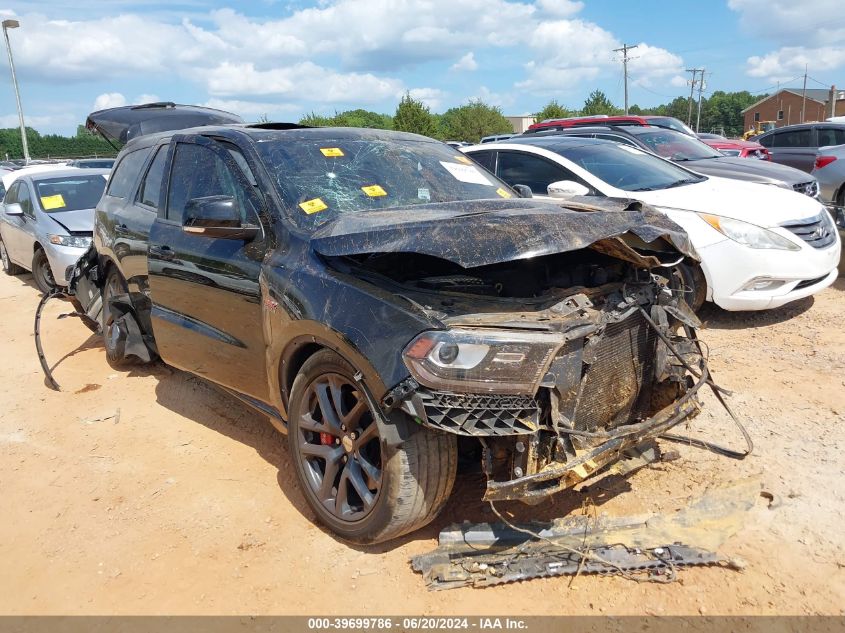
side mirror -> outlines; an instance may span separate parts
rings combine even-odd
[[[530,187],[526,185],[521,184],[517,184],[512,186],[512,187],[517,193],[520,198],[533,198],[533,193]]]
[[[548,185],[547,190],[550,197],[560,199],[564,199],[579,196],[585,196],[590,193],[590,189],[584,185],[574,181],[566,180],[554,182]]]
[[[11,216],[23,216],[23,211],[21,205],[18,203],[11,203],[5,205],[5,214]]]
[[[183,231],[191,234],[230,239],[251,240],[259,234],[259,227],[254,225],[246,225],[242,223],[239,205],[236,199],[230,196],[209,196],[189,200],[186,205]]]

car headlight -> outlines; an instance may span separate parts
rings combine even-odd
[[[721,216],[703,213],[697,214],[712,227],[730,239],[751,248],[760,249],[772,249],[798,251],[802,247],[792,241],[772,231],[747,222]]]
[[[421,385],[437,390],[482,393],[532,394],[563,342],[561,335],[544,332],[527,332],[450,329],[424,332],[408,344],[403,353],[403,359],[411,374]]]
[[[74,247],[87,248],[91,243],[91,237],[85,236],[76,236],[56,235],[50,234],[48,237],[51,244]]]

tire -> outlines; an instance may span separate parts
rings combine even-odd
[[[11,262],[4,243],[0,237],[0,263],[1,261],[3,270],[7,275],[14,276],[21,274],[26,271],[23,268]]]
[[[418,427],[403,416],[397,424],[407,423],[407,433],[399,433],[404,439],[396,446],[389,446],[383,441],[382,428],[354,380],[355,369],[332,350],[323,350],[314,354],[305,362],[294,381],[291,393],[288,432],[288,442],[300,486],[307,501],[319,520],[341,538],[360,544],[378,543],[412,532],[433,520],[443,507],[451,492],[457,467],[457,442],[455,436]],[[331,479],[327,480],[324,474],[331,468]]]
[[[707,287],[706,279],[699,265],[692,266],[687,264],[682,264],[677,267],[681,273],[682,281],[686,289],[685,298],[693,312],[698,312],[706,301]]]
[[[34,281],[39,290],[44,294],[47,294],[56,288],[56,284],[46,254],[41,247],[35,249],[33,256],[31,269]]]
[[[128,366],[136,364],[135,356],[127,358],[124,354],[125,341],[116,336],[117,331],[111,327],[113,319],[108,306],[112,296],[127,293],[129,289],[117,268],[110,266],[103,288],[103,292],[101,323],[101,332],[108,362],[116,367]]]

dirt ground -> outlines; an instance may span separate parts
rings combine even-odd
[[[577,512],[589,498],[603,513],[673,512],[712,486],[758,474],[777,502],[756,504],[742,530],[723,545],[722,552],[748,562],[743,572],[719,568],[688,568],[674,584],[637,583],[617,577],[554,578],[490,588],[429,592],[408,564],[409,557],[435,547],[438,530],[456,521],[492,519],[481,502],[481,482],[474,476],[460,478],[448,507],[433,525],[395,542],[370,548],[350,547],[315,525],[295,480],[285,443],[264,418],[206,382],[161,365],[117,372],[107,364],[101,342],[74,319],[55,319],[67,306],[54,301],[43,319],[45,350],[64,392],[46,389],[34,348],[32,326],[38,295],[30,276],[0,276],[0,312],[4,328],[0,376],[0,614],[462,614],[845,614],[845,491],[843,465],[845,450],[845,279],[812,299],[766,313],[733,314],[708,308],[702,338],[709,343],[715,377],[736,394],[730,401],[746,423],[756,445],[754,455],[740,462],[684,445],[662,443],[681,452],[679,460],[649,467],[610,485],[600,482],[577,492],[562,493],[534,508],[515,503],[504,506],[518,520]],[[703,412],[685,432],[741,447],[741,437],[712,397],[706,396]]]

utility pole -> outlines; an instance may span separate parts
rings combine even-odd
[[[699,130],[701,112],[701,108],[702,94],[704,87],[704,77],[705,69],[701,68],[700,71],[699,87],[698,96],[697,117],[695,130],[697,134]]]
[[[25,164],[29,164],[30,160],[24,120],[18,85],[16,77],[12,53],[8,32],[8,29],[18,28],[20,25],[18,21],[13,19],[2,20],[2,28],[7,50],[13,84],[16,100],[21,135],[23,155]]]
[[[695,68],[690,69],[686,69],[686,72],[692,73],[692,78],[690,82],[690,93],[688,101],[688,114],[687,125],[691,127],[692,106],[695,87],[697,82],[696,75],[701,69]]]
[[[802,101],[801,114],[801,118],[800,122],[803,123],[805,122],[805,115],[806,95],[807,73],[808,66],[805,63],[805,71],[803,79]]]
[[[623,64],[624,88],[624,110],[626,116],[629,112],[628,91],[628,76],[627,65],[629,60],[634,58],[628,58],[628,51],[637,48],[637,45],[629,46],[627,44],[623,44],[622,48],[614,49],[613,52],[622,52],[623,56],[622,60]]]

